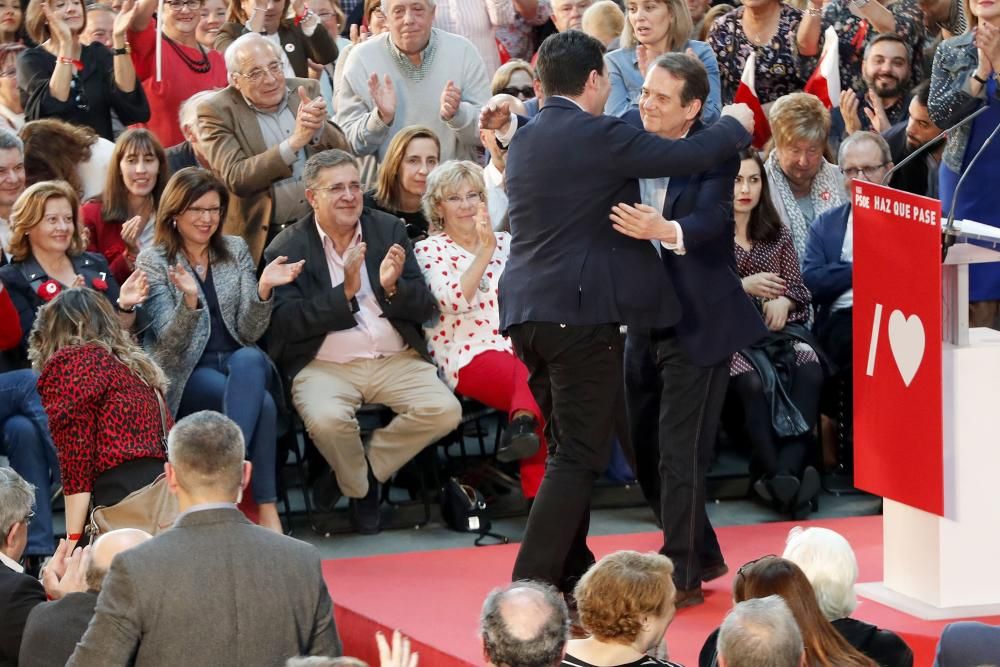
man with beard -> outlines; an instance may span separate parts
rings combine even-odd
[[[906,120],[908,113],[907,85],[911,77],[911,56],[908,45],[901,37],[893,33],[884,33],[879,35],[867,46],[862,65],[862,76],[867,86],[867,91],[863,107],[854,91],[849,88],[841,92],[840,107],[845,125],[845,136],[860,130],[884,131],[894,124]]]
[[[908,118],[894,125],[882,133],[889,146],[893,163],[900,164],[904,159],[940,134],[941,130],[930,117],[928,107],[929,83],[925,81],[916,87],[910,100]],[[922,157],[917,158],[894,173],[888,184],[893,188],[933,198],[938,198],[938,170],[946,142],[944,138],[937,140],[937,145],[928,148]]]

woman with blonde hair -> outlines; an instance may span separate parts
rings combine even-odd
[[[579,667],[583,665],[603,665],[611,667],[629,667],[676,664],[650,656],[664,640],[664,635],[676,612],[674,601],[673,565],[669,558],[660,554],[631,551],[618,551],[602,558],[587,571],[576,585],[574,594],[582,627],[591,635],[587,638],[570,640],[566,646],[566,656],[561,664],[565,667]]]
[[[516,59],[512,59],[500,66],[494,74],[491,84],[492,94],[508,94],[518,98],[522,101],[526,101],[535,97],[533,84],[535,80],[535,72],[527,61]]]
[[[422,203],[429,173],[437,167],[440,159],[440,142],[433,130],[423,126],[412,125],[404,128],[391,139],[379,171],[375,189],[365,195],[365,205],[398,217],[405,226],[410,240],[418,240],[426,237],[429,230]]]
[[[30,360],[40,375],[38,386],[56,448],[65,496],[67,538],[73,545],[82,538],[90,507],[114,505],[132,492],[152,482],[164,469],[166,435],[172,422],[162,396],[167,381],[162,371],[140,348],[121,324],[105,296],[90,288],[73,288],[62,291],[39,312],[30,336]]]
[[[689,39],[693,26],[686,0],[627,0],[626,5],[626,20],[620,42],[621,48],[605,56],[612,91],[605,106],[605,113],[618,116],[638,107],[638,101],[648,68],[658,56],[668,52],[690,52],[705,66],[709,81],[709,93],[701,114],[701,121],[707,125],[718,119],[721,111],[720,94],[720,73],[715,54],[706,43]]]

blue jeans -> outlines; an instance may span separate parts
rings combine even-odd
[[[29,527],[25,556],[46,556],[53,553],[54,545],[51,510],[51,488],[53,483],[58,481],[58,459],[49,434],[48,423],[37,389],[38,374],[31,370],[19,370],[0,373],[0,452],[7,456],[13,469],[35,487],[35,515]]]
[[[253,463],[252,486],[254,499],[259,503],[272,503],[277,501],[276,478],[276,429],[277,411],[274,401],[268,391],[271,374],[271,367],[266,356],[259,348],[245,347],[230,353],[206,353],[201,359],[185,385],[178,413],[178,418],[200,410],[213,410],[223,413],[235,422],[241,430],[247,447],[249,460]]]

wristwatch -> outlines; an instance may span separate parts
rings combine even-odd
[[[123,313],[130,314],[135,312],[137,306],[133,305],[131,308],[127,309],[122,306],[120,300],[120,296],[116,301],[116,305],[118,310]]]
[[[114,56],[127,55],[131,53],[131,48],[130,44],[126,42],[124,48],[113,48],[112,51]]]

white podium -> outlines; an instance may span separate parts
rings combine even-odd
[[[922,619],[941,620],[1000,614],[1000,499],[1000,434],[1000,331],[968,328],[968,264],[1000,261],[1000,251],[963,242],[972,239],[1000,245],[1000,229],[963,220],[950,233],[959,241],[949,249],[943,268],[943,313],[942,390],[945,517],[934,515],[888,499],[884,500],[884,582],[859,584],[858,594]]]

